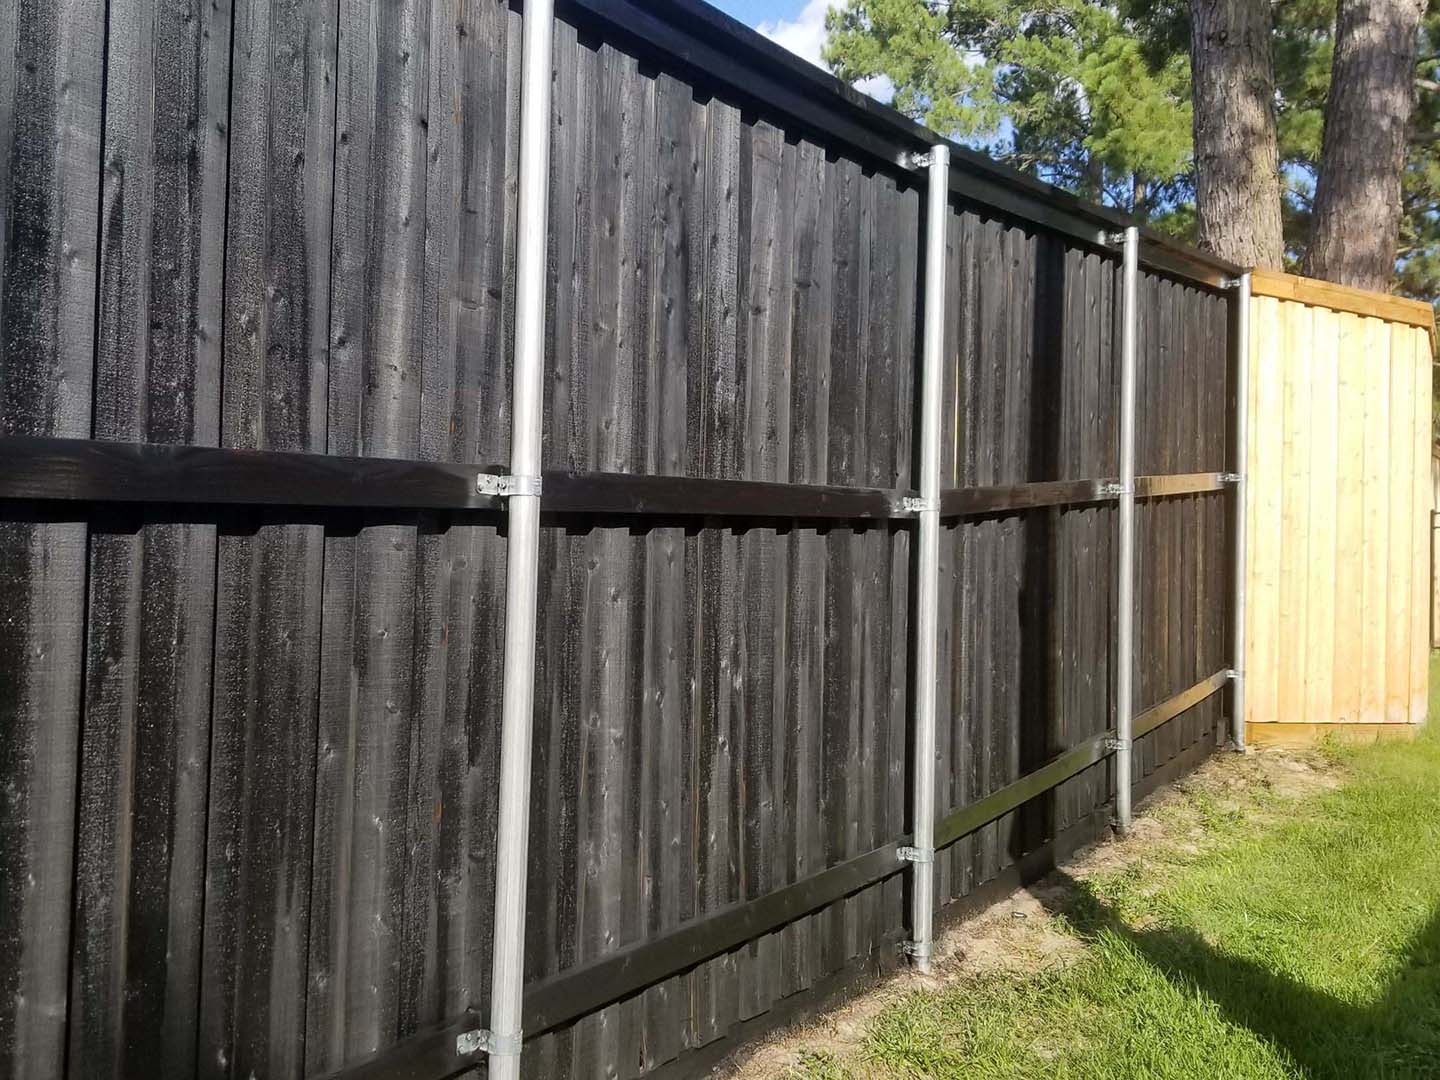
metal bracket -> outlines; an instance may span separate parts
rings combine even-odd
[[[902,511],[909,513],[918,513],[926,511],[939,511],[939,505],[938,500],[931,500],[920,497],[907,496],[902,498]]]
[[[1233,484],[1237,484],[1241,482],[1243,478],[1242,474],[1233,472],[1223,472],[1219,474],[1219,479],[1221,483]]]
[[[1233,681],[1239,679],[1243,679],[1244,674],[1243,669],[1229,668],[1224,673],[1227,680]]]
[[[923,169],[928,168],[930,161],[930,153],[920,151],[903,152],[897,161],[901,167],[913,169]]]
[[[917,863],[932,863],[934,859],[934,848],[922,848],[911,846],[900,846],[897,850],[897,855],[900,860]]]
[[[932,955],[932,945],[928,942],[907,941],[902,944],[902,950],[905,955],[920,960],[929,960]]]
[[[1097,491],[1100,496],[1105,497],[1119,497],[1133,493],[1133,487],[1119,482],[1102,482],[1097,485]]]
[[[484,1052],[494,1056],[517,1056],[521,1053],[522,1036],[518,1034],[503,1036],[485,1029],[477,1029],[459,1034],[456,1039],[456,1056],[465,1057]]]
[[[1123,246],[1125,241],[1126,233],[1122,230],[1115,232],[1107,232],[1103,234],[1104,242],[1109,245],[1116,246]]]
[[[1106,739],[1104,745],[1105,749],[1110,752],[1115,752],[1129,748],[1131,745],[1131,741],[1113,736]]]
[[[540,497],[542,487],[542,479],[538,476],[517,476],[482,473],[477,475],[476,490],[479,494],[497,497],[530,496]]]

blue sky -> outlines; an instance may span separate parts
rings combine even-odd
[[[842,0],[709,0],[716,6],[809,61],[823,67],[820,57],[825,35],[825,16],[830,7],[839,5]],[[862,80],[856,88],[883,101],[890,100],[893,89],[886,79]]]
[[[805,5],[805,0],[710,0],[710,2],[734,17],[752,26],[756,26],[763,22],[776,22],[782,20],[793,20]]]
[[[820,52],[824,39],[824,21],[826,10],[838,0],[709,0],[717,7],[814,63],[820,63]]]

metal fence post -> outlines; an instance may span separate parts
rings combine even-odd
[[[553,0],[525,0],[523,10],[521,116],[517,236],[521,239],[517,255],[511,477],[508,501],[507,585],[503,679],[500,784],[498,813],[490,1028],[471,1047],[488,1051],[491,1080],[518,1080],[522,1034],[523,955],[533,713],[544,360],[544,314],[552,78]]]
[[[1136,361],[1138,322],[1138,268],[1139,232],[1134,225],[1124,232],[1121,382],[1120,403],[1120,468],[1117,624],[1116,738],[1115,747],[1116,777],[1115,827],[1123,833],[1131,827],[1133,701],[1132,684],[1134,661],[1133,634],[1134,560]]]
[[[1247,272],[1240,276],[1237,285],[1237,308],[1235,324],[1236,415],[1235,458],[1232,468],[1234,480],[1234,529],[1233,656],[1231,674],[1232,741],[1236,751],[1244,752],[1246,746],[1244,669],[1246,640],[1247,516],[1247,480],[1249,341],[1249,320],[1251,297],[1251,275]]]
[[[912,939],[907,948],[918,971],[929,971],[933,935],[936,711],[941,398],[943,391],[945,275],[950,153],[948,146],[936,144],[929,153],[922,375],[921,386],[920,483],[915,688],[915,721],[914,846],[906,853],[914,863]]]

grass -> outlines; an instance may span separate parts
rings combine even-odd
[[[1161,845],[1145,858],[1070,884],[1054,913],[1054,928],[1084,944],[1076,961],[1027,974],[956,975],[942,989],[911,992],[870,1021],[859,1046],[840,1056],[812,1050],[790,1069],[793,1080],[839,1080],[852,1077],[1265,1078],[1440,1077],[1440,723],[1415,742],[1326,750],[1344,783],[1299,797],[1248,789],[1242,804],[1200,792],[1169,803],[1167,827],[1204,828],[1201,846]]]

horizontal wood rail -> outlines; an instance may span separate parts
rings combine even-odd
[[[1110,481],[1087,479],[1068,481],[1054,481],[942,490],[940,511],[942,518],[977,516],[1043,507],[1112,501],[1118,496],[1105,493],[1105,486]]]
[[[143,503],[478,511],[499,510],[502,499],[476,491],[477,476],[501,472],[499,466],[190,446],[14,436],[0,438],[0,499]],[[914,520],[914,490],[552,470],[543,475],[542,507],[547,513],[631,516],[841,520]],[[952,489],[941,492],[941,517],[959,518],[1116,500],[1112,479],[1082,479]],[[1137,477],[1138,499],[1219,490],[1225,484],[1221,473]]]
[[[1140,476],[1136,478],[1136,499],[1157,498],[1222,490],[1228,485],[1223,473],[1206,472],[1202,473]]]
[[[453,509],[495,509],[500,501],[476,492],[477,474],[489,470],[470,465],[408,460],[175,445],[122,443],[98,440],[24,437],[0,437],[0,499],[366,508]]]
[[[689,517],[806,518],[836,520],[914,518],[914,512],[905,508],[904,500],[917,494],[909,490],[647,475],[546,471],[543,481],[542,508],[548,512]]]

